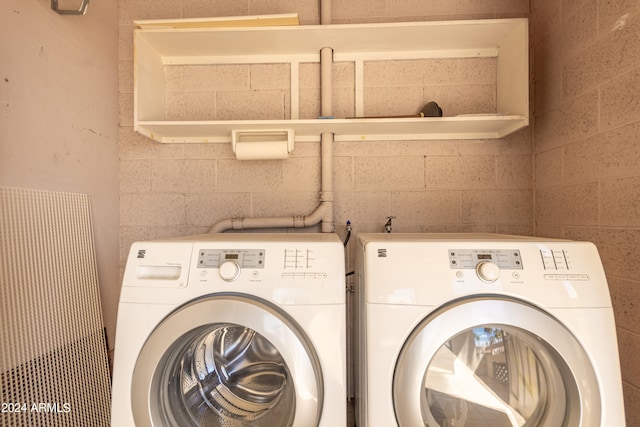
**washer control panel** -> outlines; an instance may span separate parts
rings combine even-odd
[[[265,258],[265,249],[199,249],[198,254],[197,268],[218,268],[226,263],[234,264],[241,268],[248,268],[259,269],[264,268]]]
[[[519,250],[515,249],[449,249],[449,264],[451,269],[476,269],[478,265],[488,265],[488,263],[494,264],[500,269],[504,269],[519,270],[523,269],[522,258]]]

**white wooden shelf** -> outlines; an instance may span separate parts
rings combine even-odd
[[[475,139],[500,138],[529,124],[529,47],[528,24],[527,19],[500,19],[492,20],[420,22],[342,25],[226,27],[215,27],[202,20],[192,24],[188,20],[172,21],[138,21],[134,36],[135,49],[134,70],[134,129],[156,141],[169,143],[190,142],[229,142],[232,130],[257,130],[294,129],[296,141],[318,141],[322,132],[335,133],[335,140]],[[454,116],[437,118],[297,119],[296,102],[292,102],[291,120],[165,121],[165,90],[164,67],[171,65],[289,63],[293,69],[303,62],[320,62],[320,50],[325,47],[333,48],[333,62],[355,62],[355,111],[357,117],[363,116],[362,63],[371,60],[495,57],[497,66],[496,97],[496,115],[492,112]],[[298,96],[297,79],[291,78],[291,96]]]

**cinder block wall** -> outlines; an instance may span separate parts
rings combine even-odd
[[[318,1],[265,1],[224,2],[123,0],[120,4],[120,129],[121,263],[132,240],[202,233],[214,222],[230,216],[294,215],[310,213],[318,203],[320,152],[319,143],[298,143],[290,159],[283,161],[237,161],[228,144],[159,144],[133,132],[132,32],[134,19],[243,15],[297,12],[303,24],[319,24]],[[334,143],[334,174],[337,232],[344,234],[344,222],[351,220],[356,231],[381,231],[388,215],[396,216],[394,231],[482,231],[533,234],[533,207],[530,127],[502,140],[444,141],[378,141]],[[365,65],[365,114],[416,114],[427,101],[438,101],[446,115],[495,111],[495,61],[485,59],[475,60],[370,62]],[[288,68],[280,65],[255,65],[166,67],[167,119],[290,118]],[[529,1],[502,0],[489,2],[465,1],[339,1],[333,1],[333,23],[348,23],[517,17],[529,16]],[[300,73],[300,118],[316,117],[320,112],[319,70],[316,64],[303,64]],[[334,64],[334,116],[345,117],[353,115],[353,63]]]
[[[535,152],[535,209],[536,231],[538,235],[593,241],[598,247],[604,262],[614,304],[623,376],[628,426],[640,426],[640,309],[640,131],[640,4],[636,1],[609,1],[587,0],[575,1],[533,0],[532,5],[534,30],[535,104],[534,134]]]

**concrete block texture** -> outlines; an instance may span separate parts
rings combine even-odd
[[[507,232],[594,241],[599,249],[608,274],[617,317],[629,426],[640,418],[640,373],[634,360],[640,346],[640,332],[630,302],[638,303],[637,287],[640,270],[639,252],[640,121],[640,79],[640,3],[636,0],[586,0],[570,2],[551,0],[397,0],[333,0],[332,11],[333,23],[356,23],[516,17],[530,17],[531,40],[531,127],[498,140],[458,141],[362,141],[333,143],[334,220],[342,234],[345,220],[351,220],[356,231],[382,231],[386,216],[395,215],[394,231]],[[120,44],[120,201],[121,245],[139,238],[149,239],[205,231],[210,224],[230,216],[305,214],[319,203],[320,144],[298,144],[288,160],[239,162],[226,144],[157,144],[132,131],[133,101],[131,90],[132,31],[134,19],[222,16],[297,12],[303,25],[319,23],[318,3],[308,0],[176,1],[124,0],[119,2]],[[364,63],[364,113],[368,115],[416,114],[426,101],[438,101],[446,115],[496,112],[495,61],[487,57],[471,59],[368,62]],[[169,119],[279,119],[291,117],[291,72],[284,64],[233,64],[225,66],[166,67],[165,115]],[[334,63],[333,116],[355,116],[355,69],[352,63]],[[318,64],[299,64],[299,118],[315,118],[320,112],[320,76]]]

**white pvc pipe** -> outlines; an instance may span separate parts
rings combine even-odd
[[[324,227],[324,218],[328,218],[328,213],[332,207],[330,203],[321,203],[314,211],[307,215],[303,216],[264,217],[232,218],[222,220],[210,227],[208,233],[217,233],[229,230],[259,229],[262,228],[300,228],[309,227],[317,224],[322,221]]]
[[[217,233],[229,230],[235,230],[269,228],[300,228],[313,226],[321,222],[321,232],[335,232],[333,208],[333,175],[332,158],[334,137],[332,133],[321,133],[321,180],[320,203],[312,213],[302,216],[232,218],[221,220],[210,227],[208,233]],[[325,47],[320,50],[321,81],[321,115],[327,117],[332,116],[332,83],[333,53],[332,48]],[[331,24],[331,0],[320,1],[321,24]]]
[[[328,47],[323,47],[320,52],[321,80],[321,115],[326,117],[332,115],[332,102],[333,98],[332,93],[332,76],[333,54],[333,50]]]
[[[333,210],[333,168],[332,164],[333,152],[333,145],[334,137],[333,133],[322,133],[321,138],[321,192],[320,197],[321,203],[327,205],[326,216],[322,221],[322,232],[333,232],[335,228]],[[322,116],[331,116],[333,112],[332,106],[333,98],[332,91],[333,49],[325,47],[321,49],[321,112]]]
[[[332,19],[331,12],[332,5],[330,0],[320,0],[320,24],[323,25],[327,25],[331,24]]]
[[[335,231],[334,217],[333,212],[333,194],[332,159],[333,133],[324,133],[320,136],[322,137],[321,148],[321,188],[322,190],[320,194],[321,206],[325,207],[325,215],[322,220],[322,232],[331,232]]]

